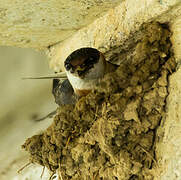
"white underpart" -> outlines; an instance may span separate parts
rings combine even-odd
[[[99,79],[103,77],[105,73],[105,64],[104,60],[105,61],[103,56],[101,54],[99,60],[96,64],[95,63],[93,68],[89,70],[89,73],[85,75],[84,79],[78,78],[80,77],[75,76],[68,71],[67,72],[67,76],[74,90],[77,89],[81,90],[82,89],[86,90],[93,89],[97,83]]]

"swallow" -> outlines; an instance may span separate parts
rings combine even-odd
[[[66,104],[70,104],[70,102],[74,102],[74,96],[80,97],[82,96],[86,96],[98,83],[104,76],[107,73],[114,71],[118,66],[107,61],[106,60],[104,56],[101,52],[94,48],[86,47],[84,47],[76,50],[69,55],[64,62],[65,72],[58,73],[54,75],[45,76],[39,77],[33,77],[23,78],[26,79],[53,79],[53,87],[52,92],[54,96],[55,100],[55,102],[59,105]],[[72,99],[69,102],[68,97]],[[60,82],[64,79],[63,83]]]
[[[85,96],[92,91],[99,82],[104,76],[106,74],[110,72],[113,72],[118,66],[107,61],[102,53],[96,49],[95,48],[85,47],[86,48],[81,48],[77,50],[76,50],[69,55],[64,62],[65,72],[58,73],[53,75],[37,77],[32,77],[22,78],[25,79],[53,79],[52,93],[54,97],[55,101],[55,103],[59,105],[59,106],[67,104],[75,104],[75,103],[80,97]],[[56,111],[53,111],[46,116],[36,121],[40,121],[49,117],[49,118],[56,114]]]
[[[67,77],[73,89],[76,96],[80,97],[82,96],[86,96],[91,90],[95,88],[99,81],[103,78],[106,73],[111,72],[117,68],[117,65],[115,65],[105,60],[105,58],[103,54],[96,49],[94,48],[86,47],[77,50],[71,53],[66,59],[64,63],[64,66],[66,71]]]

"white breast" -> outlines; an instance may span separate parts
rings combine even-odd
[[[103,56],[101,55],[100,54],[100,58],[98,62],[99,63],[96,63],[92,69],[90,69],[89,73],[85,75],[84,79],[78,78],[80,77],[75,76],[68,71],[66,72],[67,74],[67,76],[74,90],[77,89],[81,89],[79,90],[84,89],[85,90],[93,89],[97,83],[99,79],[103,77],[105,73],[105,64],[104,60],[105,61]]]

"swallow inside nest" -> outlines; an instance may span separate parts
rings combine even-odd
[[[104,76],[107,73],[114,71],[117,67],[117,65],[115,65],[105,60],[105,58],[102,53],[98,51],[99,50],[93,48],[85,47],[86,48],[81,48],[72,52],[66,59],[64,63],[65,71],[65,72],[54,74],[56,75],[43,77],[33,78],[26,78],[29,79],[44,79],[53,78],[53,84],[52,93],[54,96],[56,104],[60,105],[71,104],[75,104],[75,103],[80,97],[85,96],[93,89],[95,88],[95,87]],[[38,120],[39,121],[44,119],[48,117],[52,117],[57,112],[55,111]]]

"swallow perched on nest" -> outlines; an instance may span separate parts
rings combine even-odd
[[[54,95],[55,101],[60,107],[60,105],[71,104],[75,104],[76,100],[83,96],[86,96],[91,90],[95,88],[95,87],[104,76],[107,73],[114,71],[117,67],[117,65],[115,65],[105,60],[105,58],[103,54],[96,49],[88,47],[84,47],[86,48],[81,48],[72,52],[66,59],[64,63],[65,71],[65,72],[54,74],[56,75],[43,77],[33,78],[24,78],[27,79],[48,79],[53,78],[53,83],[52,94]],[[45,118],[49,117],[49,115],[45,117]],[[49,113],[52,115],[53,111],[52,113]],[[43,117],[41,120],[44,119]],[[63,82],[61,81],[64,80]]]
[[[91,90],[95,88],[96,85],[99,81],[105,74],[114,70],[117,66],[110,63],[106,61],[102,53],[97,50],[98,49],[90,48],[82,48],[75,51],[68,56],[65,61],[64,64],[66,71],[67,77],[74,90],[74,93],[79,97],[87,95]]]

